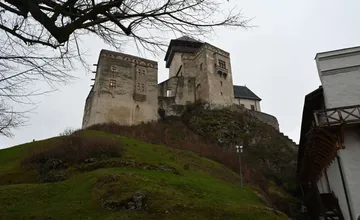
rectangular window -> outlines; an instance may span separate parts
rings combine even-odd
[[[146,80],[147,70],[146,68],[141,66],[137,66],[135,70],[135,74],[136,86],[135,92],[138,94],[147,95],[145,94],[146,88],[145,89],[146,84]]]
[[[255,106],[253,105],[251,105],[251,110],[255,110]]]
[[[200,69],[202,72],[203,68],[203,63],[201,63],[200,65]]]
[[[166,94],[167,97],[171,97],[172,93],[171,95],[171,89],[167,89]]]
[[[221,81],[220,82],[221,87],[223,85]]]
[[[220,69],[221,68],[226,69],[226,62],[220,59],[218,61]]]
[[[116,87],[116,81],[112,79],[110,81],[110,86],[111,88]]]

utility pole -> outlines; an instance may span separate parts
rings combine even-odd
[[[243,179],[242,170],[241,155],[243,152],[243,146],[238,146],[237,144],[236,149],[236,150],[239,155],[239,163],[240,167],[239,165],[240,169],[239,169],[241,184],[241,188],[243,188]]]

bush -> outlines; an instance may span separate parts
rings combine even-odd
[[[236,172],[239,170],[239,163],[237,155],[232,149],[226,152],[221,148],[191,131],[187,127],[179,118],[169,117],[164,121],[160,121],[156,123],[147,123],[134,126],[124,126],[113,123],[103,124],[96,124],[86,129],[102,131],[117,134],[150,143],[162,145],[183,150],[187,150],[196,153],[201,156],[218,162],[223,164]]]
[[[67,128],[65,129],[63,129],[65,130],[61,132],[60,131],[59,136],[69,136],[73,134],[76,130],[76,129],[71,128]]]
[[[267,124],[261,122],[246,111],[233,111],[230,109],[220,109],[208,110],[206,105],[199,103],[186,106],[186,110],[181,117],[174,118],[166,117],[165,120],[133,126],[123,126],[115,124],[99,124],[86,128],[90,130],[98,130],[118,134],[147,142],[194,152],[201,156],[218,162],[238,173],[239,169],[239,160],[234,148],[235,144],[242,144],[245,149],[242,160],[244,179],[246,183],[258,186],[264,193],[268,193],[269,184],[268,183],[269,179],[274,180],[278,183],[277,187],[286,189],[289,193],[289,187],[295,183],[294,173],[295,169],[296,152],[291,148],[292,144],[275,129]],[[279,203],[280,210],[282,210],[281,204]]]
[[[122,143],[119,139],[106,137],[107,136],[95,136],[73,135],[68,136],[64,136],[60,137],[57,141],[55,141],[54,145],[40,152],[32,152],[28,157],[23,160],[23,163],[28,164],[28,163],[37,164],[44,164],[50,159],[55,159],[63,161],[65,163],[69,163],[71,164],[83,162],[87,159],[92,158],[117,157],[121,156],[123,151],[123,147]]]

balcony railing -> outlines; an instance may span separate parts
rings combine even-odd
[[[314,117],[316,125],[317,126],[321,127],[334,126],[343,125],[356,124],[360,123],[360,105],[353,105],[355,106],[350,106],[320,110],[314,111]]]

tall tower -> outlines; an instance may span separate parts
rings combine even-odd
[[[121,53],[105,50],[101,50],[98,61],[96,73],[95,82],[86,100],[83,121],[83,128],[100,123],[109,123],[113,122],[124,125],[133,125],[158,119],[157,107],[158,105],[157,82],[157,62]]]
[[[186,36],[184,36],[177,39],[171,40],[165,58],[167,68],[169,68],[169,77],[185,76],[188,77],[195,77],[195,99],[204,101],[212,104],[224,106],[232,104],[234,99],[233,83],[232,76],[230,57],[229,53],[207,43],[196,40]]]

